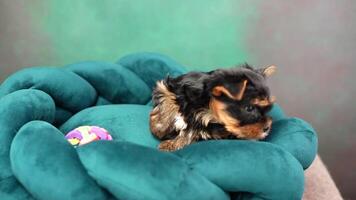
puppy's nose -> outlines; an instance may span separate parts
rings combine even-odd
[[[270,130],[270,126],[266,126],[263,128],[263,132],[266,132]]]

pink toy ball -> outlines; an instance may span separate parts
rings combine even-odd
[[[112,137],[106,129],[96,126],[81,126],[69,132],[65,137],[68,141],[71,144],[75,147],[90,143],[91,142],[98,140],[112,140]]]

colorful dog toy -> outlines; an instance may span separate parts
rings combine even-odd
[[[69,132],[65,137],[69,142],[71,144],[76,147],[79,146],[98,140],[112,140],[112,136],[110,135],[108,131],[103,128],[96,126],[81,126]]]

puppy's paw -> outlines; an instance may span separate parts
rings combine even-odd
[[[169,152],[173,151],[178,150],[178,146],[176,144],[173,140],[167,140],[163,141],[160,143],[158,148],[162,151],[166,151]]]

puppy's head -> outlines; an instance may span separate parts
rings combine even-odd
[[[274,73],[276,66],[271,66],[261,69],[254,69],[246,64],[239,68],[225,69],[221,69],[209,72],[210,78],[207,88],[210,92],[211,99],[210,97],[209,107],[217,121],[224,126],[227,131],[237,138],[248,139],[262,139],[267,136],[271,128],[272,120],[266,114],[271,108],[274,101],[274,97],[271,97],[269,89],[266,84],[266,78]]]

